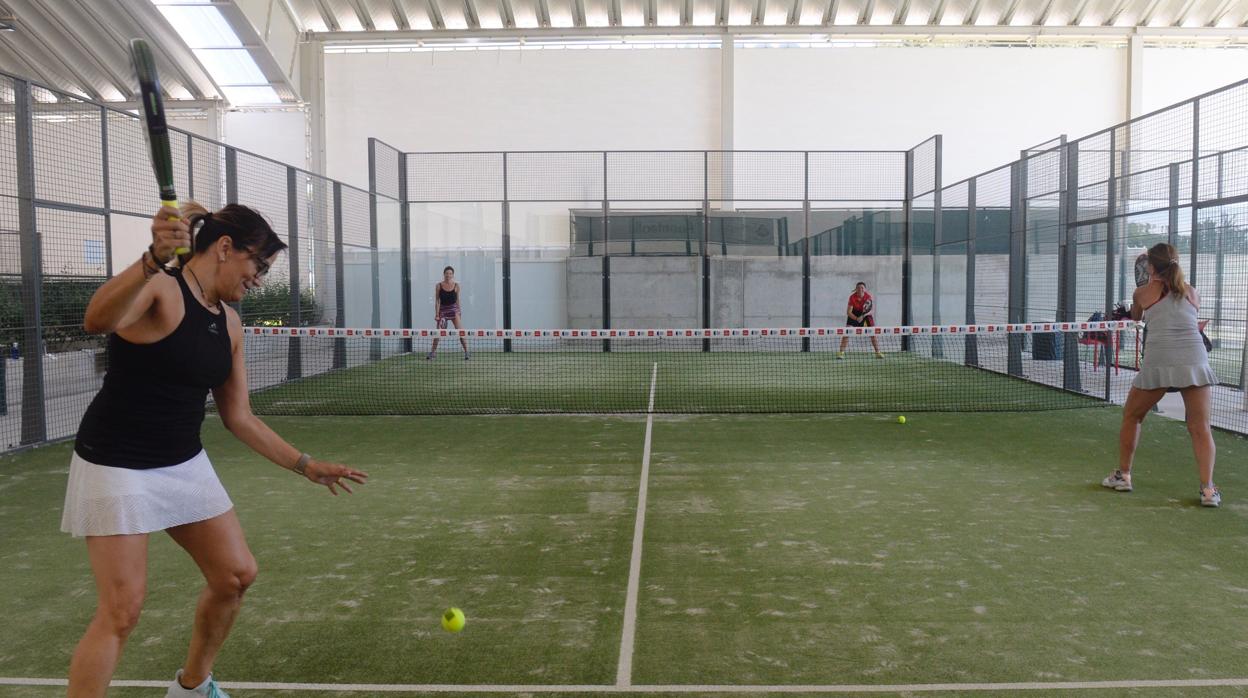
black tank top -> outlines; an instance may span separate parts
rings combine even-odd
[[[445,290],[440,283],[438,286],[440,305],[445,306],[449,306],[457,303],[458,293],[458,289],[454,288],[449,291]]]
[[[108,368],[103,385],[84,414],[75,443],[75,452],[86,461],[96,464],[131,469],[147,469],[175,465],[189,460],[202,450],[200,435],[208,390],[226,382],[233,364],[225,308],[218,302],[219,315],[211,312],[193,297],[182,274],[177,275],[185,310],[184,318],[170,335],[152,344],[134,344],[113,333],[108,338]]]

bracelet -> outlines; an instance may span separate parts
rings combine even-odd
[[[303,452],[298,460],[292,468],[294,472],[301,475],[305,475],[307,465],[311,460],[311,456]]]
[[[160,271],[159,265],[149,266],[148,263],[148,258],[150,254],[150,251],[146,251],[141,257],[140,261],[143,269],[144,279],[147,280]],[[154,262],[154,255],[153,257],[153,264]]]

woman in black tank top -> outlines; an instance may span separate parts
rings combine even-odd
[[[439,329],[445,329],[448,322],[452,323],[456,329],[461,329],[461,314],[459,302],[461,290],[459,285],[454,279],[455,269],[450,266],[446,266],[443,271],[443,280],[435,285],[435,326]],[[426,360],[434,360],[440,339],[435,337],[432,342],[431,351],[426,355]],[[465,339],[462,335],[459,339],[464,352],[464,360],[471,358]]]
[[[199,599],[187,664],[177,671],[170,695],[197,688],[201,694],[222,695],[211,677],[212,664],[240,607],[243,594],[256,576],[256,566],[231,503],[203,450],[199,434],[210,389],[223,424],[240,440],[267,459],[331,490],[352,492],[348,482],[365,483],[366,474],[342,465],[312,459],[283,440],[252,413],[247,390],[241,320],[228,303],[240,300],[248,289],[258,286],[278,253],[286,247],[260,215],[243,206],[231,205],[212,215],[192,203],[184,213],[166,206],[152,219],[152,244],[140,259],[99,287],[88,305],[83,325],[88,332],[108,333],[109,368],[102,387],[83,417],[71,462],[62,529],[85,539],[99,594],[97,612],[72,657],[68,691],[71,696],[103,696],[142,606],[146,579],[146,552],[149,533],[163,530],[189,553],[208,582]],[[199,225],[193,252],[174,273],[161,273],[177,248],[191,245],[190,230]]]

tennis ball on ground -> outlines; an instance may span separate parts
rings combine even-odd
[[[451,607],[447,609],[443,614],[441,620],[442,627],[447,631],[452,632],[458,632],[462,630],[465,624],[465,617],[463,612],[458,608]]]
[[[905,424],[906,422],[906,417],[903,415],[897,417],[897,422],[900,424]]]

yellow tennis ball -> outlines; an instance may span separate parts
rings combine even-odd
[[[906,417],[903,415],[897,417],[897,422],[900,424],[905,424],[906,422]]]
[[[441,620],[441,625],[446,631],[453,632],[458,632],[462,630],[465,624],[465,617],[463,612],[458,608],[451,607],[447,609],[443,614]]]

